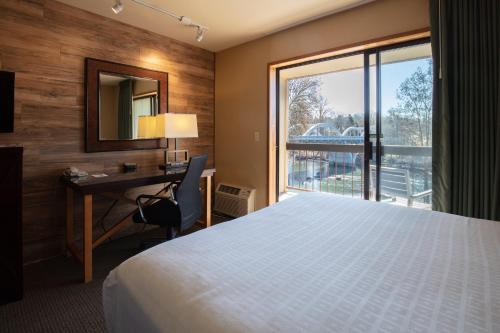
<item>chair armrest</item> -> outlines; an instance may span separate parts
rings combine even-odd
[[[148,223],[143,211],[144,206],[143,205],[141,200],[144,199],[148,199],[148,201],[155,200],[169,200],[175,204],[175,205],[179,204],[176,201],[164,196],[154,195],[142,194],[137,197],[136,201],[140,215],[144,223]]]
[[[416,199],[432,195],[432,190],[427,190],[422,192],[414,194],[413,194],[408,197],[408,206],[411,207],[413,206],[413,201]]]
[[[166,191],[168,191],[171,187],[175,185],[176,186],[177,186],[182,182],[180,181],[175,181],[170,183],[163,189]]]
[[[432,190],[427,190],[419,193],[413,194],[410,196],[414,199],[416,199],[431,195],[432,194]]]
[[[174,186],[176,187],[182,182],[180,181],[176,181],[169,183],[164,189],[165,193],[170,192],[171,199],[172,198],[175,202],[175,193],[173,188]]]

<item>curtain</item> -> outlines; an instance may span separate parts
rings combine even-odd
[[[132,80],[129,79],[119,82],[118,110],[118,139],[132,139],[132,95],[133,91]]]
[[[430,0],[431,38],[434,62],[433,121],[433,206],[435,210],[472,217],[500,220],[500,33],[500,0]]]

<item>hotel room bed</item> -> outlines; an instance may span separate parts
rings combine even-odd
[[[106,323],[110,332],[393,332],[500,332],[500,223],[353,199],[319,193],[305,193],[247,216],[159,245],[131,258],[112,271],[104,282],[103,298]]]

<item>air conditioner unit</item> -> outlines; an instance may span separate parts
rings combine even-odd
[[[233,217],[240,217],[245,215],[254,211],[255,193],[255,189],[227,184],[223,183],[219,183],[215,192],[215,202],[214,211]]]

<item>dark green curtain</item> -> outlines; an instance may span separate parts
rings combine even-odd
[[[132,139],[132,102],[133,84],[132,80],[128,79],[120,82],[119,85],[118,110],[118,139]]]
[[[434,63],[433,123],[433,209],[471,217],[500,220],[500,25],[500,0],[430,0],[431,34]]]

